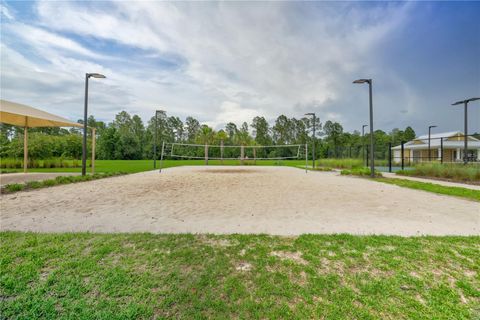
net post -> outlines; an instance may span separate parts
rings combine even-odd
[[[406,142],[402,141],[401,142],[401,170],[404,170],[404,143]],[[411,148],[409,152],[412,152]]]
[[[439,138],[441,139],[440,142],[441,156],[440,161],[442,165],[443,163],[443,159],[444,161],[443,156],[444,152],[443,151],[443,137]]]
[[[205,165],[208,165],[208,144],[205,144],[205,148],[204,152],[205,154],[204,153],[205,159]]]
[[[308,145],[306,142],[305,147],[305,173],[308,173],[308,168],[307,170],[308,162]]]
[[[388,161],[389,171],[391,174],[392,170],[392,143],[389,143],[388,146],[389,149],[388,154]]]
[[[159,172],[160,174],[163,166],[163,164],[164,150],[165,146],[165,142],[163,140],[162,145],[161,153],[160,164]]]

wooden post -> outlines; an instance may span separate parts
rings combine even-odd
[[[254,164],[255,166],[256,164],[256,149],[254,146],[253,150]]]
[[[28,161],[28,128],[26,125],[24,128],[24,173],[27,173]]]
[[[95,172],[95,153],[96,135],[96,129],[92,127],[91,129],[92,131],[92,151],[91,168],[91,174],[93,175]]]
[[[241,165],[245,164],[244,163],[244,147],[245,146],[241,145]]]

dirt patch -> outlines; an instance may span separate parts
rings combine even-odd
[[[271,256],[274,256],[279,258],[282,260],[288,260],[293,261],[299,264],[305,265],[309,263],[308,262],[302,258],[302,256],[301,252],[291,252],[277,251],[273,251],[272,253],[271,251]]]
[[[250,271],[252,269],[252,265],[250,263],[246,262],[241,262],[237,264],[235,268],[238,271],[244,271],[242,272]]]

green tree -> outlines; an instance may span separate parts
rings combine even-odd
[[[213,129],[207,125],[206,126],[205,124],[200,126],[200,129],[197,134],[196,141],[197,143],[207,145],[213,144],[215,140],[215,133]]]
[[[187,142],[192,143],[194,143],[197,136],[198,132],[200,129],[200,122],[192,117],[187,117],[185,122],[186,126],[186,130]]]
[[[416,135],[415,131],[409,126],[405,128],[404,135],[404,140],[406,141],[410,141],[414,139],[415,139]]]
[[[277,144],[282,145],[291,143],[293,134],[293,128],[292,123],[290,119],[284,115],[280,115],[276,120],[274,125],[272,129],[274,143]]]
[[[323,127],[324,132],[326,136],[326,140],[331,143],[334,151],[334,156],[337,157],[338,150],[337,149],[339,142],[341,136],[343,132],[343,127],[337,122],[333,122],[329,120],[327,121],[326,121]]]
[[[270,128],[268,123],[264,117],[256,116],[252,121],[251,127],[253,128],[253,134],[255,138],[255,142],[259,145],[268,145],[272,144],[272,139],[270,135]]]
[[[249,145],[252,139],[249,133],[248,124],[245,122],[243,122],[241,127],[239,131],[238,129],[234,138],[235,143],[242,146],[246,146]]]
[[[238,131],[238,129],[235,123],[230,122],[226,124],[225,129],[226,133],[228,134],[228,138],[229,144],[233,144],[234,142],[235,137]]]

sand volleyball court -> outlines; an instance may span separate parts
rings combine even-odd
[[[171,167],[160,172],[153,171],[5,195],[1,195],[1,230],[13,230],[47,232],[83,231],[98,232],[211,233],[263,233],[283,235],[296,235],[304,233],[329,233],[419,235],[480,235],[480,204],[476,202],[409,189],[353,177],[345,177],[333,172],[311,172],[289,167],[235,167],[221,166],[201,167]]]

